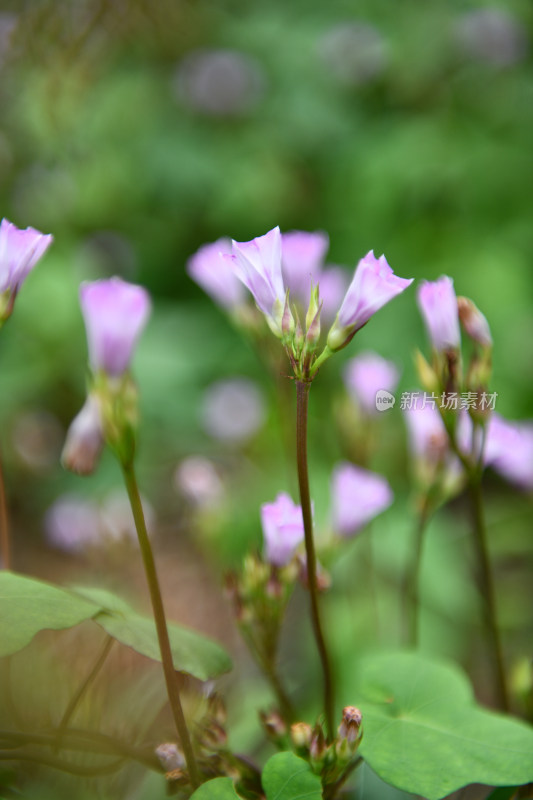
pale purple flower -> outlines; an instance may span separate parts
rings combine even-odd
[[[452,279],[447,276],[441,276],[438,280],[433,282],[423,281],[418,288],[417,298],[418,304],[426,325],[433,347],[438,351],[444,351],[458,348],[460,344],[460,333],[458,307]]]
[[[333,510],[333,525],[336,532],[345,537],[349,537],[355,535],[371,520],[390,506],[393,501],[393,493],[387,481],[384,477],[355,465],[347,462],[342,462],[334,468],[331,487]]]
[[[46,512],[44,524],[47,539],[51,545],[70,553],[79,553],[98,544],[100,536],[100,521],[98,508],[95,503],[73,494],[66,494],[59,498]]]
[[[230,240],[223,238],[213,243],[202,246],[189,260],[187,264],[187,269],[189,276],[209,294],[213,300],[228,311],[235,309],[244,302],[245,291],[243,286],[235,274],[232,262],[223,256],[231,254],[231,244]]]
[[[328,345],[331,350],[338,350],[348,343],[354,334],[380,309],[394,297],[402,292],[411,284],[413,279],[404,279],[396,276],[383,255],[378,260],[371,250],[358,264],[356,270],[334,324],[331,329],[328,336]]]
[[[348,361],[344,369],[344,381],[349,393],[356,404],[360,406],[365,413],[372,415],[377,413],[376,402],[376,394],[382,390],[393,394],[399,379],[399,373],[394,363],[385,359],[373,352],[365,352]]]
[[[496,413],[492,413],[487,424],[486,440],[484,455],[485,465],[490,466],[512,483],[524,489],[533,490],[533,422],[509,422]]]
[[[223,497],[224,489],[221,479],[212,461],[202,456],[191,456],[181,461],[174,474],[174,482],[177,489],[199,508],[213,508],[219,505]]]
[[[128,369],[136,342],[147,321],[150,310],[150,301],[148,293],[143,287],[128,283],[117,277],[83,284],[80,289],[80,301],[87,333],[90,367],[95,372],[102,370],[112,377],[118,377]]]
[[[324,259],[329,246],[329,239],[326,233],[320,232],[291,231],[282,235],[282,259],[284,282],[291,292],[291,299],[300,300],[306,309],[309,303],[311,284],[318,285],[321,276]]]
[[[232,255],[227,257],[232,260],[236,275],[249,290],[253,296],[257,305],[265,315],[272,329],[276,335],[281,336],[281,326],[286,292],[283,279],[282,270],[281,237],[280,228],[276,227],[264,235],[247,242],[232,242]]]
[[[7,291],[16,294],[27,276],[44,254],[53,241],[52,235],[45,235],[33,228],[19,229],[6,219],[2,219],[0,226],[0,294]]]
[[[263,531],[265,556],[266,561],[278,567],[284,566],[290,562],[297,548],[304,539],[304,531],[302,511],[300,506],[295,505],[289,495],[280,492],[274,502],[261,505],[261,519]]]

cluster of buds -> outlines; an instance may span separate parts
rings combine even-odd
[[[241,574],[231,573],[227,578],[226,585],[228,594],[232,600],[237,621],[242,634],[252,654],[262,668],[269,671],[274,662],[281,625],[286,607],[298,576],[299,568],[296,560],[292,560],[284,566],[280,567],[265,562],[257,555],[250,555],[245,558]]]
[[[306,760],[316,774],[320,775],[323,786],[335,785],[340,787],[354,766],[363,733],[362,728],[362,716],[360,710],[353,706],[348,706],[343,709],[342,719],[338,729],[337,736],[332,742],[328,742],[324,730],[323,724],[319,721],[313,726],[305,722],[298,722],[292,725],[290,731],[290,738],[292,747],[295,753]]]

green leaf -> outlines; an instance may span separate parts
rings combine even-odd
[[[205,783],[196,790],[190,800],[234,800],[241,797],[236,792],[232,779],[223,777],[225,778],[215,778]]]
[[[93,603],[57,586],[7,571],[1,571],[0,576],[0,656],[10,655],[25,647],[39,631],[46,629],[59,630],[72,627],[94,616],[100,611],[100,606]]]
[[[451,664],[413,653],[398,653],[369,657],[361,663],[358,703],[363,713],[364,735],[360,752],[373,770],[385,781],[407,792],[424,796],[430,800],[437,800],[468,784],[479,783],[496,786],[520,785],[533,781],[533,728],[516,719],[484,710],[476,705],[470,685],[460,669]]]
[[[138,614],[122,599],[105,590],[88,587],[76,588],[75,591],[84,597],[98,603],[104,610],[97,614],[94,619],[109,635],[143,655],[156,660],[161,660],[156,628],[153,620]],[[168,629],[175,670],[187,673],[203,681],[214,678],[230,670],[232,666],[231,660],[225,650],[217,643],[202,635],[175,623],[168,623]]]
[[[313,773],[308,763],[291,752],[283,752],[275,755],[269,759],[264,768],[262,776],[262,784],[268,800],[307,800],[322,800],[322,790],[320,778]]]
[[[490,794],[487,800],[512,800],[516,795],[517,791],[519,787],[506,787],[496,789]]]

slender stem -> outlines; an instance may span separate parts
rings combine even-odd
[[[313,528],[308,471],[307,446],[307,431],[308,403],[310,383],[296,380],[297,404],[297,421],[296,425],[297,439],[297,466],[300,496],[303,517],[308,580],[311,608],[311,617],[314,634],[321,661],[323,674],[324,708],[326,723],[329,739],[332,740],[334,735],[334,700],[333,679],[329,656],[323,634],[319,608],[318,595],[316,555],[313,534]]]
[[[63,733],[79,704],[95,679],[106,660],[106,659],[115,640],[110,636],[106,635],[103,647],[100,652],[91,670],[71,699],[60,721],[57,731],[57,749],[60,749]]]
[[[7,500],[5,487],[1,451],[0,452],[0,552],[3,568],[8,570],[11,569],[11,552],[7,505]]]
[[[183,710],[181,702],[178,680],[174,667],[163,603],[153,554],[147,531],[141,500],[133,466],[123,465],[123,474],[133,514],[138,536],[153,609],[167,691],[172,712],[183,750],[191,782],[195,789],[200,785],[201,780]]]
[[[483,600],[486,627],[489,635],[499,705],[506,711],[509,711],[509,701],[506,680],[502,647],[497,622],[496,605],[494,585],[488,552],[486,530],[481,487],[481,475],[472,475],[470,480],[469,489],[472,510],[474,538],[478,557],[478,578]]]
[[[295,718],[295,713],[291,702],[287,694],[274,664],[265,664],[264,667],[265,672],[272,686],[273,691],[275,692],[278,703],[280,707],[280,711],[285,721],[289,723],[293,722]]]
[[[408,643],[416,648],[418,644],[418,629],[420,602],[420,576],[422,560],[424,538],[430,516],[430,507],[429,498],[424,496],[417,520],[413,553],[409,563],[405,581],[405,598],[408,611]]]

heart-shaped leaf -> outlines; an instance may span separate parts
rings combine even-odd
[[[320,778],[313,773],[308,763],[291,752],[283,752],[275,755],[268,760],[262,774],[262,784],[268,800],[322,800],[322,790]]]
[[[372,769],[385,781],[403,790],[433,800],[437,800],[468,784],[479,783],[496,786],[520,785],[533,781],[533,728],[518,720],[485,710],[476,705],[470,685],[461,670],[454,665],[417,654],[404,652],[365,658],[360,666],[358,703],[363,713],[364,735],[361,746],[361,753]]]
[[[10,655],[25,647],[39,631],[46,629],[59,630],[74,626],[96,615],[101,610],[101,606],[78,596],[69,591],[45,582],[7,571],[1,571],[0,576],[0,656]]]
[[[161,660],[159,645],[155,623],[150,618],[139,615],[121,598],[108,591],[89,587],[78,588],[74,590],[82,596],[99,604],[104,609],[93,618],[109,635],[143,655],[156,660]],[[200,634],[174,623],[167,623],[174,665],[176,670],[187,673],[203,681],[214,678],[230,670],[232,665],[231,660],[226,652],[219,644]]]
[[[233,800],[240,799],[240,795],[238,795],[230,778],[215,778],[205,783],[196,790],[190,800]]]

